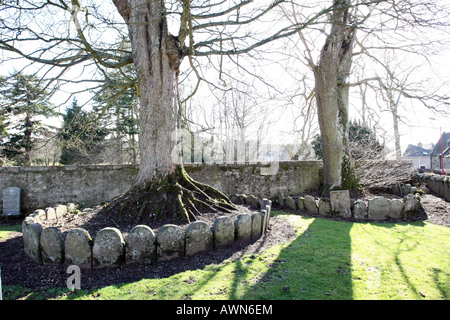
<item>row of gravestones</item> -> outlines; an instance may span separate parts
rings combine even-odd
[[[57,215],[53,216],[52,210],[38,210],[23,221],[22,227],[24,250],[29,257],[42,264],[58,264],[63,263],[88,268],[114,267],[126,263],[154,263],[158,261],[165,261],[215,250],[237,243],[249,243],[257,240],[267,231],[271,208],[271,201],[266,199],[260,211],[252,213],[244,213],[237,215],[234,220],[228,216],[222,216],[215,219],[212,227],[202,221],[196,221],[188,225],[185,231],[177,225],[167,224],[158,229],[156,233],[149,227],[145,225],[137,225],[128,234],[125,240],[119,229],[107,227],[99,231],[93,240],[88,231],[82,228],[74,228],[69,230],[65,238],[58,228],[54,227],[43,228],[39,222],[43,219],[58,219]],[[70,213],[67,209],[65,214]],[[46,213],[50,211],[50,216]]]
[[[365,201],[360,199],[351,204],[348,190],[330,191],[330,198],[321,198],[317,199],[310,195],[303,197],[298,197],[296,202],[291,196],[285,196],[279,192],[277,196],[277,201],[280,206],[289,208],[294,210],[299,209],[306,209],[308,212],[325,216],[338,216],[348,218],[375,220],[384,220],[390,218],[398,219],[411,217],[418,213],[420,209],[420,195],[409,193],[402,199],[389,199],[385,197],[379,196],[374,197]]]

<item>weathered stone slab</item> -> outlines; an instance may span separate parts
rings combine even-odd
[[[2,216],[17,216],[21,214],[21,189],[18,187],[7,187],[3,189],[3,211]]]
[[[270,200],[268,200],[264,202],[262,207],[261,208],[261,209],[266,211],[265,220],[263,223],[264,224],[263,228],[263,232],[266,232],[268,227],[269,227],[270,221],[271,211],[272,205],[272,201]]]
[[[336,191],[330,191],[331,210],[332,214],[336,214],[342,217],[350,218],[351,216],[351,208],[350,195],[349,190],[338,190]]]
[[[331,209],[330,199],[326,198],[320,198],[319,200],[318,207],[318,211],[320,215],[324,215],[325,216],[330,215]]]
[[[64,244],[63,240],[62,235],[59,229],[55,227],[50,227],[43,230],[40,240],[42,259],[43,264],[59,264],[63,262],[64,256]]]
[[[22,223],[22,229],[24,249],[26,255],[34,260],[39,263],[42,263],[42,257],[40,247],[40,238],[43,230],[42,226],[38,223],[34,223],[34,219],[27,217]]]
[[[267,213],[266,217],[266,221],[264,231],[268,231],[267,230],[269,226],[271,213],[271,205],[266,205],[265,210]]]
[[[235,204],[241,205],[243,204],[242,202],[242,198],[239,197],[239,194],[234,194],[230,196],[230,201]]]
[[[178,226],[169,224],[163,226],[158,230],[157,237],[157,261],[163,261],[170,260],[184,256],[185,249],[184,244],[185,238],[185,234],[183,230]]]
[[[353,216],[357,219],[367,219],[368,216],[368,212],[367,205],[364,201],[360,200],[356,200],[353,205]]]
[[[404,205],[404,213],[405,217],[409,217],[419,212],[420,208],[420,203],[419,198],[412,194],[409,194],[404,197],[403,201]]]
[[[64,250],[65,254],[65,262],[68,264],[78,265],[81,268],[92,268],[92,239],[88,232],[82,228],[74,228],[68,232],[66,237]]]
[[[285,201],[285,205],[289,208],[295,210],[296,208],[296,204],[292,197],[288,196],[286,196]]]
[[[63,217],[67,214],[68,208],[67,210],[67,206],[63,205],[57,205],[55,209],[56,216],[58,219]]]
[[[139,262],[148,263],[154,263],[156,260],[156,237],[152,229],[145,225],[136,225],[129,233],[126,238],[125,247],[125,259],[126,263],[135,263]]]
[[[67,206],[67,211],[68,215],[70,213],[74,213],[77,209],[77,205],[73,203],[68,203]]]
[[[404,209],[403,201],[400,199],[391,199],[390,201],[389,212],[389,216],[392,218],[401,218],[403,215],[403,207]]]
[[[388,199],[384,197],[375,197],[373,198],[368,200],[368,217],[369,219],[378,220],[383,220],[389,217],[389,209],[390,205]]]
[[[195,253],[213,251],[213,233],[211,229],[207,223],[203,221],[196,221],[188,225],[186,232],[186,256],[191,256],[197,254]]]
[[[56,218],[56,212],[54,208],[50,207],[49,207],[45,209],[47,220],[55,220]]]
[[[243,213],[244,214],[239,214],[236,218],[234,222],[235,224],[235,241],[238,242],[244,243],[252,241],[251,240],[251,228],[252,222],[251,216],[252,215]]]
[[[44,210],[36,210],[30,215],[28,216],[31,217],[34,221],[36,223],[40,223],[42,221],[40,216],[40,212],[38,211],[42,211]],[[44,211],[44,216],[45,216],[45,212]]]
[[[305,197],[299,197],[297,203],[298,201],[298,208],[301,210],[305,209],[304,198]]]
[[[260,238],[262,234],[262,230],[263,226],[262,224],[264,217],[262,216],[258,213],[253,213],[251,216],[251,237],[252,241],[254,241]]]
[[[257,206],[258,198],[256,196],[252,195],[248,195],[246,198],[246,205],[250,206],[252,208],[257,208]]]
[[[222,216],[215,219],[212,229],[213,233],[214,241],[214,248],[222,248],[233,244],[235,239],[235,229],[233,220],[227,216]]]
[[[46,213],[43,209],[39,209],[34,212],[37,213],[39,220],[40,221],[45,221],[47,218]]]
[[[309,195],[307,195],[304,197],[304,201],[305,207],[309,212],[316,214],[318,214],[318,206],[316,201],[314,197]]]
[[[278,203],[279,203],[280,207],[284,207],[285,205],[285,200],[284,191],[280,190],[278,190],[276,195]]]
[[[99,231],[95,237],[92,252],[93,268],[109,267],[115,267],[120,265],[124,260],[124,241],[120,230],[115,228],[107,227]]]

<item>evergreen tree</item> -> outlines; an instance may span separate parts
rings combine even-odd
[[[10,135],[1,139],[2,155],[17,165],[23,165],[27,166],[31,165],[31,151],[35,149],[37,139],[45,133],[47,129],[42,122],[43,118],[47,118],[57,114],[49,101],[50,95],[41,85],[40,81],[33,76],[20,73],[16,73],[10,77],[0,79],[0,89],[1,101],[0,108],[5,120],[0,126],[3,127],[3,131],[7,129]]]
[[[384,148],[382,144],[378,140],[374,132],[364,124],[354,121],[350,121],[349,126],[349,142],[350,154],[354,160],[367,159],[374,159],[378,157],[382,152]],[[311,142],[314,151],[317,159],[322,160],[322,155],[321,136],[317,134],[313,138]]]
[[[103,143],[108,132],[105,128],[99,127],[94,113],[85,112],[74,97],[74,99],[71,106],[66,109],[66,113],[63,116],[63,124],[59,135],[61,140],[61,150],[60,163],[65,165],[74,164],[89,164],[96,163],[98,159],[97,155],[100,154],[103,148]]]
[[[106,156],[109,162],[122,163],[131,163],[136,164],[139,151],[138,141],[139,127],[139,113],[137,91],[136,77],[134,69],[129,66],[117,71],[108,73],[108,78],[104,85],[97,93],[95,98],[96,104],[93,109],[98,113],[103,125],[109,129],[110,134],[107,140],[107,145]]]

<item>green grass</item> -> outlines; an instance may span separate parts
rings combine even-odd
[[[155,279],[144,279],[138,282],[109,286],[94,290],[69,291],[63,288],[51,288],[44,292],[35,292],[15,286],[4,286],[4,299],[26,298],[31,299],[159,299],[176,300],[191,299],[195,300],[234,299],[262,300],[269,299],[356,299],[360,300],[377,299],[411,299],[448,299],[450,294],[450,229],[445,227],[422,222],[394,224],[390,223],[350,223],[317,218],[306,218],[274,211],[277,216],[290,221],[297,231],[297,237],[292,241],[270,248],[259,254],[245,256],[233,262],[227,260],[218,265],[209,265],[202,269],[183,272],[167,278]],[[0,228],[0,235],[7,230]]]
[[[6,226],[0,226],[0,241],[2,241],[7,237],[10,232],[21,232],[21,225],[10,225]]]

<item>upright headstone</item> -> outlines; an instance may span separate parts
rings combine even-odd
[[[2,216],[17,216],[21,214],[21,209],[20,205],[21,201],[21,189],[18,187],[7,187],[3,189],[3,212]]]
[[[330,191],[331,210],[333,214],[336,214],[343,217],[347,217],[347,218],[351,217],[351,208],[350,195],[349,190],[339,190],[335,191]]]
[[[185,250],[185,233],[183,229],[176,225],[167,224],[158,229],[156,244],[157,261],[165,261],[183,257]]]
[[[212,229],[213,233],[214,245],[214,249],[226,247],[234,243],[235,237],[235,231],[234,222],[231,217],[227,216],[222,216],[215,219]]]
[[[196,254],[200,252],[213,251],[213,233],[210,227],[206,222],[202,221],[195,221],[188,226],[185,233],[185,244],[186,256],[191,256]]]
[[[152,263],[156,262],[156,237],[153,231],[149,226],[145,225],[136,225],[127,236],[126,241],[126,249],[125,251],[126,259],[125,259],[127,263],[133,263],[137,262]]]

